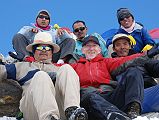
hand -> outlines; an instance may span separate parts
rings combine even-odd
[[[38,29],[36,28],[32,28],[32,32],[34,33],[38,33]]]
[[[159,43],[155,44],[149,51],[148,49],[147,55],[150,59],[151,58],[158,54],[159,54]]]
[[[57,35],[60,36],[64,34],[64,30],[62,28],[58,28],[60,29],[57,29]]]

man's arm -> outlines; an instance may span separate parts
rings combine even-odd
[[[150,60],[152,61],[147,61],[144,65],[145,69],[149,72],[150,75],[156,78],[158,78],[159,76],[159,60]]]
[[[145,55],[140,57],[139,57],[132,60],[128,61],[121,65],[117,68],[111,72],[111,76],[114,77],[124,72],[127,68],[137,66],[143,66],[144,68],[144,63],[148,62],[146,61],[151,61],[150,57],[149,59],[147,55]]]

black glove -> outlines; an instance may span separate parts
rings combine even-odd
[[[151,58],[158,54],[159,54],[159,43],[155,44],[149,51],[148,49],[147,55],[150,59]]]
[[[52,80],[55,85],[56,79],[56,72],[47,72],[50,77]]]

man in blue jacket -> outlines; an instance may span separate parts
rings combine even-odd
[[[121,8],[117,10],[117,16],[118,22],[120,26],[116,33],[115,34],[121,33],[133,36],[136,41],[136,45],[134,46],[133,50],[137,52],[141,52],[144,47],[148,44],[150,45],[154,45],[155,43],[153,39],[152,39],[147,31],[144,27],[144,26],[136,22],[134,17],[133,15],[128,8]],[[112,39],[113,35],[112,37],[108,39],[106,45],[107,43],[107,47],[111,48],[109,49],[111,52],[112,45]],[[111,44],[111,47],[108,46],[110,46]]]

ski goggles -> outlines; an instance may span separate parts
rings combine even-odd
[[[52,50],[52,47],[48,46],[37,46],[35,49],[39,51],[44,51],[42,50],[48,51]]]

